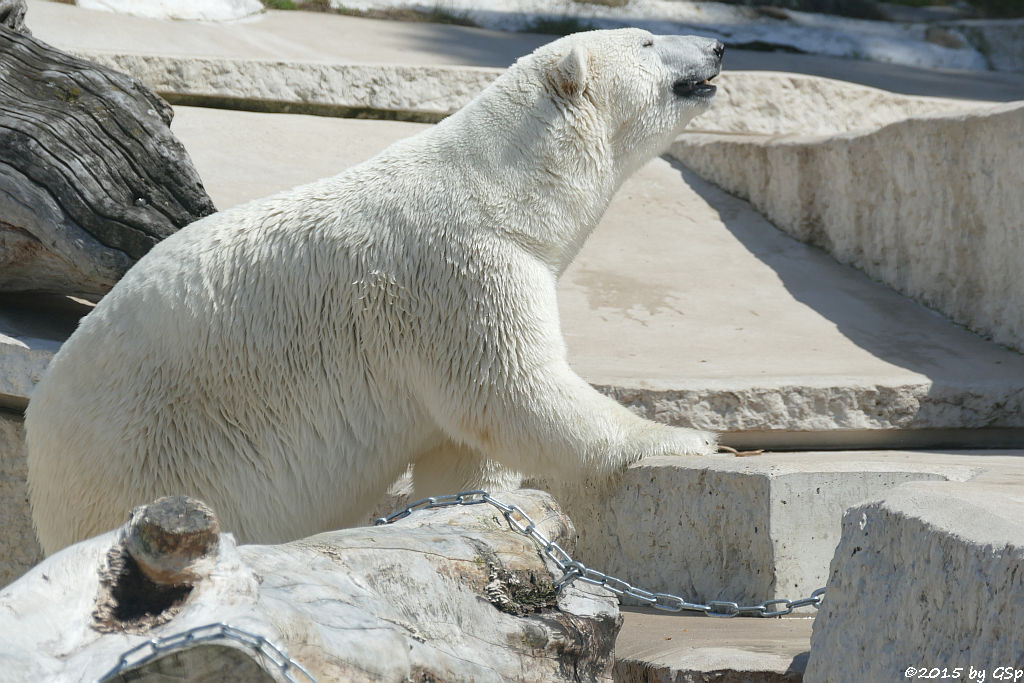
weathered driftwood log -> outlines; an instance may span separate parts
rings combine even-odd
[[[30,35],[30,32],[25,25],[24,18],[27,8],[25,0],[0,0],[0,25],[4,26],[14,31]]]
[[[161,239],[215,209],[185,151],[169,129],[173,113],[169,105],[142,84],[125,75],[63,53],[23,33],[24,0],[3,0],[0,4],[0,49],[0,291],[39,291],[97,298],[110,289],[131,265]]]
[[[278,546],[236,546],[229,534],[220,535],[214,517],[196,500],[169,498],[136,510],[131,521],[119,530],[73,546],[49,558],[0,593],[0,669],[13,680],[92,680],[116,668],[122,654],[135,646],[217,622],[269,639],[319,680],[453,681],[528,680],[609,680],[613,644],[621,621],[613,595],[602,589],[575,583],[556,594],[551,583],[558,577],[531,539],[513,530],[498,510],[486,504],[422,511],[389,526],[345,529]],[[152,647],[127,658],[125,677],[217,673],[211,680],[277,680],[281,671],[238,637],[205,637],[225,630],[220,626],[198,632],[199,638],[144,662]],[[519,491],[502,497],[526,510],[547,537],[570,549],[575,531],[549,495],[535,491]]]

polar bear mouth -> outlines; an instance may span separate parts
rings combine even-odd
[[[708,78],[700,81],[684,79],[680,79],[673,83],[672,89],[675,94],[680,97],[696,97],[705,98],[713,96],[718,88],[710,81],[716,76],[712,76]]]

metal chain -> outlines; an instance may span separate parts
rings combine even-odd
[[[730,601],[709,601],[705,604],[690,602],[673,594],[649,592],[620,579],[588,567],[575,560],[562,548],[539,531],[531,517],[517,505],[504,503],[491,497],[486,490],[474,490],[423,499],[389,515],[375,520],[374,525],[386,525],[424,509],[488,504],[498,509],[514,530],[530,537],[563,574],[553,585],[558,592],[576,580],[603,587],[615,594],[629,596],[654,608],[668,612],[695,611],[714,617],[754,616],[759,617],[778,617],[790,614],[796,609],[811,606],[818,608],[823,599],[825,588],[814,590],[809,597],[795,600],[779,599],[766,601],[755,605],[743,605]],[[298,683],[296,672],[306,680],[316,683],[316,679],[301,665],[290,657],[279,647],[266,638],[223,623],[212,623],[162,638],[149,640],[123,653],[115,667],[100,678],[100,682],[109,681],[130,668],[139,667],[173,651],[184,649],[196,643],[224,640],[232,640],[248,646],[271,662],[288,681]]]
[[[276,667],[287,681],[297,683],[300,679],[294,675],[299,674],[302,680],[316,683],[316,679],[301,665],[290,657],[278,646],[266,638],[223,623],[215,623],[197,627],[169,636],[147,641],[123,653],[115,667],[99,679],[101,683],[114,680],[118,675],[129,669],[141,666],[172,652],[185,649],[196,643],[229,640],[241,643],[249,647],[265,658]]]
[[[623,580],[588,567],[573,559],[565,550],[538,531],[534,522],[520,507],[503,503],[493,498],[485,490],[474,490],[428,498],[412,503],[403,509],[376,520],[374,525],[385,525],[404,518],[417,511],[427,509],[488,503],[499,510],[513,529],[530,537],[537,543],[545,556],[552,560],[563,574],[554,584],[557,591],[577,580],[603,587],[616,594],[631,597],[651,607],[668,612],[695,611],[714,617],[754,616],[759,617],[780,617],[792,613],[795,609],[811,606],[818,609],[825,593],[825,588],[816,589],[808,597],[795,600],[780,599],[770,600],[754,605],[743,605],[730,601],[710,601],[706,604],[690,602],[672,594],[650,592],[634,586]]]

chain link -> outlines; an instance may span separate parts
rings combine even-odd
[[[696,611],[714,617],[735,617],[739,616],[778,617],[790,614],[797,608],[812,606],[818,609],[825,593],[825,588],[817,589],[808,597],[795,600],[775,599],[752,605],[743,605],[730,601],[710,601],[706,604],[690,602],[672,594],[650,592],[573,560],[570,554],[539,531],[531,517],[517,505],[502,503],[483,490],[473,490],[448,495],[425,498],[387,516],[376,519],[374,525],[387,525],[424,509],[488,504],[498,509],[513,529],[531,538],[563,574],[553,585],[557,592],[577,580],[602,587],[617,595],[631,597],[653,608],[669,612]],[[222,623],[212,623],[162,638],[149,640],[123,653],[115,667],[100,678],[101,682],[110,681],[128,669],[139,667],[169,653],[187,648],[196,643],[230,640],[246,645],[271,662],[288,681],[298,683],[297,673],[305,680],[316,683],[316,679],[303,667],[265,637]]]
[[[572,558],[569,553],[538,531],[533,520],[518,506],[506,504],[493,498],[485,490],[473,490],[459,493],[427,498],[412,503],[400,510],[375,520],[374,525],[385,525],[404,518],[417,511],[434,508],[483,504],[489,504],[499,510],[513,529],[530,537],[537,543],[545,556],[552,560],[562,575],[553,585],[558,592],[576,580],[603,587],[617,595],[631,597],[653,608],[669,612],[694,611],[713,617],[753,616],[758,617],[780,617],[791,613],[798,608],[812,606],[817,609],[824,598],[825,588],[816,589],[808,597],[795,600],[781,599],[770,600],[754,605],[743,605],[730,601],[710,601],[706,604],[691,602],[669,593],[653,593],[634,586],[623,580],[588,567]]]
[[[197,627],[169,636],[147,641],[123,653],[115,667],[99,679],[101,683],[114,680],[117,676],[127,670],[141,666],[172,652],[186,649],[197,643],[228,640],[244,644],[271,662],[287,681],[297,683],[301,680],[316,683],[316,679],[301,665],[286,654],[281,648],[262,636],[222,623],[214,623]]]

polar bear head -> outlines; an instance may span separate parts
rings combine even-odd
[[[518,65],[543,83],[561,113],[582,129],[584,140],[606,140],[626,176],[640,164],[665,150],[691,119],[708,109],[717,90],[709,81],[720,73],[724,45],[716,40],[692,36],[659,36],[640,29],[621,29],[577,33],[553,42],[537,50]]]

